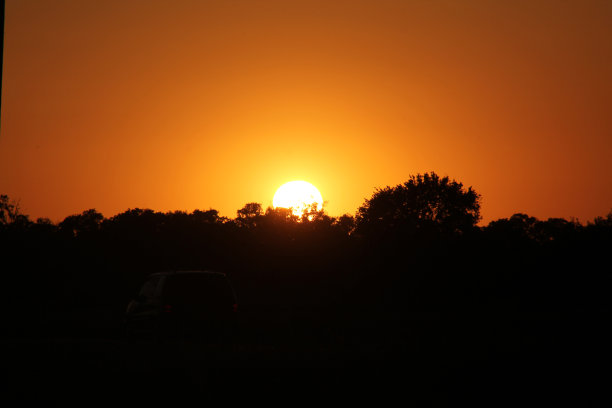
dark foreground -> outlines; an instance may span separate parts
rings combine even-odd
[[[233,344],[211,344],[189,341],[166,344],[145,340],[127,341],[115,332],[106,338],[84,336],[15,338],[3,340],[2,355],[3,377],[1,399],[4,407],[35,402],[49,405],[135,402],[140,403],[178,404],[219,402],[229,404],[258,403],[292,405],[305,402],[321,404],[373,403],[378,406],[388,403],[419,406],[548,406],[560,404],[578,406],[607,406],[612,400],[607,393],[611,357],[607,332],[609,316],[553,313],[524,313],[494,318],[484,316],[423,314],[374,326],[366,324],[329,331],[322,337],[312,325],[301,331],[274,325],[252,327],[238,336]]]
[[[97,403],[179,406],[195,403],[294,405],[300,403],[345,405],[365,402],[370,405],[457,406],[612,406],[609,394],[612,337],[608,334],[612,313],[610,251],[612,247],[612,213],[587,225],[561,219],[541,221],[521,213],[477,228],[478,210],[440,189],[418,184],[391,200],[368,200],[356,219],[319,214],[310,222],[299,222],[282,211],[239,211],[235,221],[219,217],[215,210],[165,213],[135,209],[105,220],[95,209],[68,218],[58,225],[44,220],[35,224],[9,207],[10,222],[0,225],[0,249],[3,261],[2,325],[6,332],[1,349],[0,405],[87,406]],[[160,344],[146,340],[126,342],[122,325],[128,303],[136,296],[149,275],[158,271],[215,269],[226,273],[237,293],[239,330],[229,343],[187,342]]]

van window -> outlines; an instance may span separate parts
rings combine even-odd
[[[160,278],[159,276],[155,276],[146,281],[142,287],[140,291],[139,295],[148,299],[150,299],[154,297],[156,292],[156,288]]]

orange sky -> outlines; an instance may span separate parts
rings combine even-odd
[[[612,1],[331,1],[259,1],[255,0],[183,1],[7,0],[0,140],[0,192],[20,201],[24,213],[57,221],[92,207],[109,216],[136,207],[165,211],[215,208],[229,218],[248,201],[270,206],[275,189],[288,180],[304,179],[319,187],[331,215],[354,212],[377,187],[399,184],[418,172],[434,171],[463,182],[481,192],[483,223],[521,211],[537,217],[576,217],[583,222],[612,210]]]

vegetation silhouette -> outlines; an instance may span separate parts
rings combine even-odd
[[[394,368],[411,367],[409,375],[415,394],[427,399],[426,387],[434,383],[467,391],[463,372],[477,372],[491,372],[505,382],[524,374],[518,366],[508,369],[511,360],[528,364],[538,357],[557,369],[545,371],[549,382],[564,381],[562,376],[578,381],[573,372],[585,372],[585,368],[569,358],[567,350],[590,349],[601,359],[604,342],[610,339],[595,322],[611,317],[609,257],[612,240],[612,212],[585,224],[558,218],[542,220],[520,213],[479,226],[481,196],[469,186],[434,173],[413,175],[404,184],[375,190],[354,215],[331,216],[313,206],[300,218],[291,209],[264,207],[259,203],[248,203],[232,218],[221,217],[215,209],[166,212],[135,208],[107,218],[93,208],[68,217],[56,224],[47,219],[30,220],[7,195],[0,196],[0,238],[6,291],[3,297],[7,337],[15,339],[100,338],[122,340],[125,308],[150,273],[172,270],[214,270],[226,273],[236,290],[240,313],[237,345],[253,353],[263,350],[295,356],[311,353],[331,353],[343,362],[333,370],[321,361],[321,370],[342,377],[341,384],[362,387],[373,366],[360,357],[356,366],[338,356],[374,354],[380,370],[390,372],[381,382],[402,388],[404,383],[390,374]],[[565,369],[554,365],[554,354],[563,350],[569,362]],[[280,380],[283,370],[275,365],[267,374]],[[491,393],[505,392],[498,384],[491,384]]]
[[[462,184],[446,177],[440,178],[436,173],[432,172],[421,175],[411,176],[407,182],[396,186],[377,189],[371,198],[366,200],[363,206],[358,209],[357,216],[357,231],[373,238],[379,238],[383,236],[393,235],[393,240],[399,238],[403,235],[423,237],[433,235],[437,237],[458,235],[473,229],[480,219],[480,197],[470,186],[466,191]]]

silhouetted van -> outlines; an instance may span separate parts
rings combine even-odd
[[[126,312],[126,328],[128,337],[140,337],[169,340],[193,339],[210,342],[229,341],[237,323],[237,300],[233,287],[225,274],[211,271],[176,271],[151,274],[142,287],[137,297],[129,303]]]

